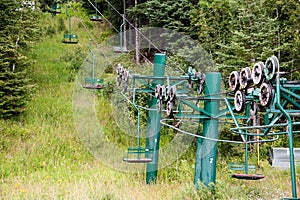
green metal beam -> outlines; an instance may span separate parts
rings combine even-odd
[[[146,146],[153,149],[152,162],[148,163],[146,169],[146,183],[148,184],[152,184],[156,183],[158,168],[159,147],[160,141],[160,126],[161,114],[158,110],[154,110],[150,109],[148,113],[147,130],[146,137]],[[153,76],[156,77],[162,77],[164,76],[166,60],[166,54],[157,53],[154,57],[154,67]],[[149,108],[155,108],[157,103],[157,99],[153,97],[152,96],[149,102]],[[162,86],[163,82],[163,79],[157,79],[153,81],[153,85],[161,84]]]
[[[290,116],[282,106],[280,100],[280,98],[281,90],[287,90],[282,88],[281,88],[279,82],[280,84],[280,80],[279,65],[278,67],[278,72],[276,78],[276,104],[286,118],[288,123],[288,127],[287,125],[288,131],[288,140],[290,155],[290,166],[291,178],[292,190],[292,194],[293,198],[297,198],[297,194],[296,175],[295,171],[294,152],[293,135],[292,124],[292,120]]]
[[[204,140],[198,137],[197,141],[196,160],[195,168],[194,183],[197,189],[199,188],[199,181],[201,181],[203,185],[208,186],[215,183],[216,175],[216,167],[217,145],[217,141]],[[206,73],[206,80],[205,91],[206,95],[216,94],[210,97],[218,97],[220,90],[221,74],[216,72]],[[203,136],[216,139],[218,138],[218,119],[214,119],[210,118],[211,119],[204,119],[203,128]],[[204,108],[207,113],[211,116],[213,115],[217,115],[219,111],[219,100],[204,100]]]

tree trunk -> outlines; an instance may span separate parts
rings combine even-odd
[[[140,64],[139,53],[140,46],[139,41],[139,34],[138,25],[139,27],[138,21],[138,17],[136,17],[135,22],[135,34],[136,38],[135,36],[136,50],[136,64],[138,65]],[[135,6],[137,6],[138,2],[139,1],[135,0]]]
[[[126,32],[127,28],[126,26],[127,22],[126,13],[126,4],[125,0],[123,0],[123,8],[124,20],[123,35],[123,47],[126,51],[127,47],[127,45]]]
[[[250,63],[253,63],[251,64],[255,63],[255,59],[253,51],[253,24],[252,20],[253,16],[252,5],[253,7],[253,3],[251,0],[249,3],[249,4],[250,22],[249,20],[250,34],[250,44],[249,49],[250,47],[250,53],[251,57],[250,59]]]
[[[277,56],[280,61],[280,55],[281,57],[280,53],[281,55],[280,48],[280,44],[281,46],[280,41],[281,43],[280,38],[280,26],[278,26],[278,32],[277,30],[278,38],[278,55]],[[279,18],[278,8],[277,10],[276,8],[276,14],[277,16],[275,17]]]

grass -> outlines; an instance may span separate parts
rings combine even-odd
[[[92,156],[82,143],[75,126],[73,117],[72,100],[74,82],[70,80],[70,68],[66,67],[73,61],[63,59],[64,56],[73,55],[77,51],[78,45],[71,46],[60,43],[62,34],[56,33],[51,37],[47,37],[34,48],[32,55],[37,60],[32,70],[32,77],[37,85],[37,92],[28,106],[24,119],[17,122],[0,120],[0,126],[1,134],[0,139],[1,143],[0,172],[1,176],[0,199],[116,199],[277,199],[281,197],[291,197],[290,177],[287,172],[272,169],[266,161],[261,164],[262,168],[260,172],[265,174],[266,178],[259,181],[245,181],[231,179],[224,158],[219,158],[217,170],[217,182],[215,194],[204,188],[197,191],[193,187],[194,157],[194,146],[185,155],[171,166],[159,171],[157,185],[144,185],[144,173],[126,173],[117,171],[106,166]],[[102,115],[98,115],[98,119],[103,121],[102,125],[107,134],[112,130],[119,131],[110,114],[109,102],[102,97],[97,100],[98,109]],[[85,50],[88,36],[80,29],[75,29],[81,37],[79,45]],[[57,20],[53,18],[49,21],[54,24]],[[299,185],[299,176],[297,180]]]

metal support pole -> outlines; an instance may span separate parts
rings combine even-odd
[[[194,179],[194,183],[197,189],[199,189],[199,181],[201,181],[205,186],[209,186],[215,183],[216,175],[216,166],[217,146],[217,142],[198,138],[197,140],[196,159]],[[220,92],[221,74],[217,72],[210,72],[206,74],[205,95],[212,97],[219,97],[218,93]],[[211,118],[209,119],[205,119],[203,125],[203,136],[218,139],[218,118]],[[212,115],[216,115],[219,111],[219,100],[204,100],[204,110]]]
[[[248,174],[248,141],[249,135],[246,135],[245,137],[246,141],[245,146],[245,174]],[[245,132],[248,133],[248,131]]]
[[[69,16],[68,9],[68,5],[66,5],[66,15],[68,16],[69,22],[69,35],[73,34],[72,33],[72,28],[71,21],[71,17]]]
[[[95,12],[95,16],[97,19],[97,1],[95,1],[95,8],[96,6]]]
[[[125,51],[127,50],[127,46],[126,31],[127,27],[126,26],[126,2],[127,1],[123,0],[123,25],[124,23],[123,30],[123,47]]]
[[[120,49],[122,52],[123,48],[123,28],[125,19],[123,18],[125,17],[123,13],[122,16],[122,24],[120,26]]]
[[[88,47],[90,52],[92,56],[92,82],[93,88],[95,83],[95,78],[94,65],[95,61],[94,60],[94,54],[91,48],[91,40],[89,40],[89,42]]]
[[[293,135],[292,124],[292,120],[290,116],[286,111],[281,104],[280,99],[280,77],[279,64],[278,66],[278,71],[276,77],[276,103],[279,109],[287,119],[288,125],[288,140],[290,155],[290,168],[291,178],[292,190],[292,194],[293,198],[297,199],[297,194],[296,175],[295,169],[294,154]]]
[[[150,148],[153,148],[152,161],[153,162],[148,163],[146,169],[146,182],[147,184],[151,184],[156,183],[158,167],[159,146],[160,140],[160,124],[161,114],[159,110],[149,110],[148,115],[147,130],[146,137],[146,146]],[[156,77],[162,77],[164,76],[166,60],[166,54],[157,53],[154,57],[154,67],[153,76]],[[157,99],[153,97],[149,100],[149,108],[155,108],[157,103]],[[163,80],[155,80],[154,82],[153,80],[153,85],[161,84],[162,85],[163,84]]]

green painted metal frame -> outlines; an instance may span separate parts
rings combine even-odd
[[[100,78],[95,78],[95,62],[94,53],[91,47],[91,40],[89,40],[88,45],[88,49],[91,54],[92,62],[92,64],[91,77],[86,77],[85,79],[85,83],[83,84],[83,88],[90,89],[102,89],[104,85],[104,79]]]
[[[123,30],[125,23],[125,16],[126,15],[122,14],[122,22],[120,26],[119,35],[120,33],[119,41],[120,45],[119,46],[115,46],[113,47],[113,51],[118,53],[127,52],[128,52],[127,48],[125,48],[125,45],[123,43]]]
[[[194,183],[197,189],[199,186],[199,181],[201,181],[204,185],[210,187],[214,187],[210,184],[215,184],[216,174],[216,169],[217,147],[217,142],[215,141],[204,140],[198,137],[197,141],[196,158],[194,178]],[[206,73],[206,82],[205,89],[206,95],[216,94],[220,94],[221,74],[219,73],[215,73]],[[211,138],[218,139],[218,118],[203,119],[203,136],[207,136]],[[208,113],[210,115],[216,115],[219,111],[219,100],[204,100],[204,107],[205,113]],[[210,97],[219,97],[217,95]]]
[[[58,14],[62,12],[61,9],[61,5],[59,4],[54,4],[56,5],[51,5],[50,10],[50,12],[54,14]]]
[[[66,16],[68,17],[69,23],[69,27],[68,34],[64,34],[62,42],[64,43],[71,44],[77,44],[79,42],[78,35],[72,33],[72,29],[71,16],[69,14],[68,9],[68,5],[66,5]]]
[[[151,184],[156,183],[157,178],[158,166],[159,153],[160,141],[160,128],[161,112],[158,110],[149,110],[148,113],[147,127],[146,140],[146,146],[153,148],[153,160],[152,162],[147,164],[146,169],[146,182],[147,184]],[[165,72],[166,58],[166,54],[157,53],[154,57],[154,64],[153,77],[163,77]],[[156,107],[157,102],[158,100],[154,97],[152,97],[149,101],[149,108]],[[156,79],[158,80],[153,80],[153,86],[155,86],[159,84],[163,85],[163,80],[162,80]]]
[[[294,157],[294,150],[293,152],[294,146],[293,135],[300,132],[300,131],[293,131],[293,125],[299,125],[300,122],[293,122],[291,117],[294,113],[299,117],[300,110],[293,110],[289,109],[289,111],[283,108],[289,103],[300,109],[300,105],[294,99],[290,98],[293,97],[300,100],[300,96],[293,92],[300,90],[300,82],[297,81],[298,85],[293,84],[293,85],[286,82],[286,79],[280,78],[280,68],[278,63],[278,70],[277,68],[275,83],[272,84],[275,88],[274,100],[271,104],[271,109],[267,110],[265,115],[265,119],[272,114],[273,118],[271,122],[266,121],[270,123],[265,125],[259,126],[253,126],[239,127],[237,124],[236,127],[231,129],[233,132],[245,135],[246,141],[249,135],[254,136],[259,136],[287,134],[288,136],[288,144],[290,153],[289,158],[290,156],[290,173],[291,179],[292,193],[293,199],[297,199],[297,192],[296,175]],[[287,127],[287,131],[282,132],[278,132],[271,134],[269,132],[271,128],[278,127],[283,127],[285,126]],[[264,134],[259,134],[247,133],[247,130],[252,129],[256,129],[258,128],[265,129]],[[285,123],[276,123],[282,115],[286,118],[287,122]],[[283,103],[281,103],[281,96],[285,99]],[[284,86],[292,89],[290,90],[286,89]],[[246,161],[248,155],[246,153]],[[247,162],[245,167],[247,170]]]
[[[95,15],[91,15],[90,18],[91,21],[102,21],[102,17],[101,16],[97,14],[97,8],[96,10],[97,6],[97,1],[95,1],[95,8],[96,6],[95,11]]]
[[[292,123],[293,125],[292,120],[290,116],[282,106],[280,100],[281,95],[280,84],[280,72],[279,70],[280,68],[278,64],[278,71],[276,77],[276,103],[278,107],[286,118],[288,122],[288,139],[290,154],[290,166],[291,178],[292,190],[292,194],[293,198],[297,198],[297,194],[296,175],[295,171],[294,152],[293,136]]]
[[[240,170],[245,171],[244,178],[253,180],[259,179],[265,177],[262,175],[257,175],[249,174],[249,171],[253,171],[253,165],[248,164],[248,145],[254,141],[249,141],[249,136],[255,136],[266,137],[266,139],[257,140],[253,142],[271,142],[278,139],[279,135],[288,134],[289,142],[290,156],[291,176],[292,192],[293,198],[297,198],[296,189],[295,168],[293,150],[293,134],[300,133],[300,131],[293,131],[293,125],[300,125],[300,122],[293,122],[290,116],[300,113],[297,109],[291,110],[283,109],[289,103],[300,109],[300,105],[297,100],[300,100],[300,95],[294,93],[300,90],[300,81],[297,86],[283,78],[280,78],[279,67],[276,73],[276,78],[272,85],[275,89],[274,98],[270,106],[266,109],[265,116],[265,125],[253,126],[247,124],[240,124],[240,119],[250,122],[250,116],[249,107],[251,101],[258,101],[259,93],[257,89],[250,93],[247,93],[246,100],[246,111],[243,115],[234,113],[233,98],[229,97],[221,97],[217,95],[220,91],[219,85],[211,82],[220,80],[217,77],[212,78],[210,73],[206,74],[206,87],[214,87],[206,90],[205,96],[199,96],[192,98],[184,96],[187,92],[184,87],[180,92],[183,96],[178,95],[178,101],[177,112],[174,116],[178,119],[183,119],[187,118],[198,119],[198,133],[200,124],[203,123],[203,136],[198,136],[197,145],[195,174],[194,181],[195,186],[199,188],[199,181],[208,186],[215,181],[215,165],[216,155],[215,146],[218,141],[224,141],[218,139],[218,132],[217,128],[219,119],[231,119],[235,127],[230,129],[234,133],[240,135],[245,146],[245,162]],[[160,135],[159,136],[160,123],[169,127],[187,134],[188,133],[166,123],[161,120],[159,124],[160,114],[156,108],[152,109],[156,104],[157,99],[152,98],[149,103],[149,108],[147,136],[146,146],[153,148],[153,162],[147,164],[146,183],[155,183],[157,176],[158,155]],[[143,92],[154,93],[156,83],[162,85],[166,80],[176,80],[177,82],[172,85],[184,83],[188,80],[189,76],[171,77],[164,76],[162,71],[156,71],[156,64],[153,76],[148,76],[132,75],[132,80],[138,80],[138,82],[147,87],[137,89],[133,92]],[[201,156],[202,152],[201,148],[206,148],[207,146],[212,147],[212,151],[209,155]],[[218,103],[222,101],[225,103],[225,108],[220,110],[211,108],[218,108],[218,106],[209,106],[209,104]],[[272,128],[287,126],[289,130],[285,131],[272,130]],[[193,110],[193,113],[187,113],[183,112],[184,105]],[[199,107],[194,101],[204,101],[204,109]],[[278,123],[282,115],[287,119],[287,123]],[[247,132],[251,129],[260,129],[260,133]],[[153,80],[152,85],[143,80]],[[153,130],[156,130],[157,134],[152,134]],[[212,136],[208,136],[210,132],[214,132]],[[280,101],[282,96],[283,102]],[[242,176],[237,178],[243,178]]]

